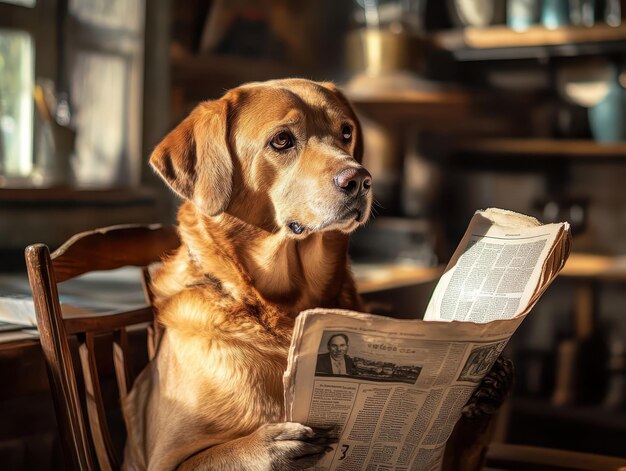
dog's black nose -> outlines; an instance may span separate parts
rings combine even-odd
[[[370,190],[372,179],[371,174],[363,167],[350,167],[339,172],[334,178],[334,184],[339,190],[351,196],[364,195]]]

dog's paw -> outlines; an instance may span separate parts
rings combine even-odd
[[[500,407],[506,398],[512,388],[514,379],[514,368],[511,360],[499,356],[489,372],[484,378],[476,391],[463,409],[463,417],[472,420],[480,419],[494,414]]]
[[[313,466],[327,453],[333,449],[329,446],[338,439],[335,429],[327,429],[313,428],[296,423],[287,422],[275,424],[266,424],[260,427],[256,433],[263,444],[268,455],[271,471],[286,470],[302,470]]]

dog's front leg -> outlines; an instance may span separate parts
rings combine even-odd
[[[337,440],[336,433],[332,430],[315,430],[299,423],[289,423],[266,424],[262,426],[250,435],[217,445],[202,451],[184,461],[177,469],[181,471],[194,470],[210,470],[237,471],[241,470],[260,471],[286,471],[306,469],[313,466],[331,449],[329,445]]]

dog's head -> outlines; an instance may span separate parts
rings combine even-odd
[[[247,222],[274,232],[283,231],[292,237],[304,237],[310,233],[331,230],[350,232],[368,219],[372,202],[371,175],[361,164],[363,152],[361,129],[355,114],[344,96],[331,84],[298,79],[289,79],[244,85],[228,92],[221,99],[202,103],[156,147],[149,162],[176,193],[194,203],[208,217],[227,212]]]

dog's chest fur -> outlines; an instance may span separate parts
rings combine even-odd
[[[160,322],[166,326],[168,353],[159,352],[161,381],[188,384],[181,402],[194,410],[204,410],[203,416],[211,419],[212,435],[244,435],[256,429],[260,424],[282,420],[283,408],[282,379],[295,316],[302,310],[320,306],[342,306],[341,294],[346,280],[346,236],[330,234],[319,235],[297,242],[256,234],[241,234],[241,230],[255,230],[230,225],[224,220],[215,221],[200,217],[190,205],[182,208],[179,216],[182,245],[176,254],[165,262],[153,284]],[[233,244],[233,239],[245,242],[240,245]],[[236,230],[239,237],[231,237]]]
[[[343,280],[341,275],[345,272],[346,258],[328,257],[329,245],[342,245],[339,241],[328,240],[333,236],[316,235],[302,241],[285,244],[281,240],[269,238],[257,242],[252,250],[249,263],[255,285],[264,298],[275,301],[287,314],[292,315],[313,307],[337,305]]]

